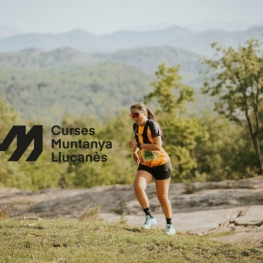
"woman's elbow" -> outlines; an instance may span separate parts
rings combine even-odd
[[[162,145],[155,145],[155,150],[159,151],[159,149],[160,151],[162,147],[160,146]]]

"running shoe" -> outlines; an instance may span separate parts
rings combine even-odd
[[[174,235],[176,232],[174,226],[171,224],[166,224],[166,231],[165,229],[166,234],[170,235]]]
[[[157,222],[155,218],[154,217],[152,218],[148,215],[146,215],[146,219],[144,224],[142,225],[142,229],[150,229],[151,227],[152,226],[157,224]]]

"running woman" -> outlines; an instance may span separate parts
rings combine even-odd
[[[172,167],[169,156],[162,147],[162,133],[160,125],[156,121],[155,117],[151,110],[142,103],[141,102],[133,104],[130,108],[131,116],[135,122],[133,125],[133,129],[135,133],[135,140],[128,141],[129,148],[133,148],[132,156],[134,160],[138,165],[137,173],[134,182],[134,190],[137,199],[145,213],[146,217],[145,223],[142,225],[142,229],[150,229],[152,226],[157,224],[157,222],[151,211],[148,198],[145,192],[148,184],[154,179],[155,179],[156,190],[157,196],[162,208],[162,210],[166,219],[166,226],[165,231],[168,235],[172,235],[176,232],[172,222],[172,211],[171,204],[168,198],[168,194],[172,171]]]

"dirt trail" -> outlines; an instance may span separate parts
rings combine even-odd
[[[251,246],[263,249],[263,226],[258,227],[248,226],[240,226],[226,225],[218,228],[219,224],[228,221],[228,215],[235,216],[241,211],[249,207],[245,215],[235,219],[239,223],[247,223],[254,224],[263,221],[263,176],[257,178],[234,181],[196,183],[190,184],[171,184],[169,195],[173,210],[173,222],[176,228],[177,232],[182,232],[201,235],[211,230],[217,228],[217,232],[221,232],[232,231],[233,234],[214,238],[213,239],[218,241]],[[102,186],[85,189],[48,189],[35,192],[27,191],[20,191],[16,189],[0,189],[0,211],[9,204],[17,202],[28,202],[28,207],[23,209],[19,206],[14,206],[10,213],[10,217],[54,217],[59,214],[67,218],[75,218],[82,213],[85,207],[92,204],[100,206],[101,210],[101,218],[106,221],[119,221],[122,213],[126,213],[127,223],[133,225],[141,225],[144,220],[144,215],[134,195],[132,186],[128,185],[114,185],[112,186]],[[158,222],[156,227],[163,229],[165,225],[165,220],[155,193],[155,184],[153,183],[148,186],[147,191],[152,210]]]

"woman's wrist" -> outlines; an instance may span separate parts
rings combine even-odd
[[[137,142],[137,146],[141,151],[142,147],[141,149],[141,143],[139,142]]]

